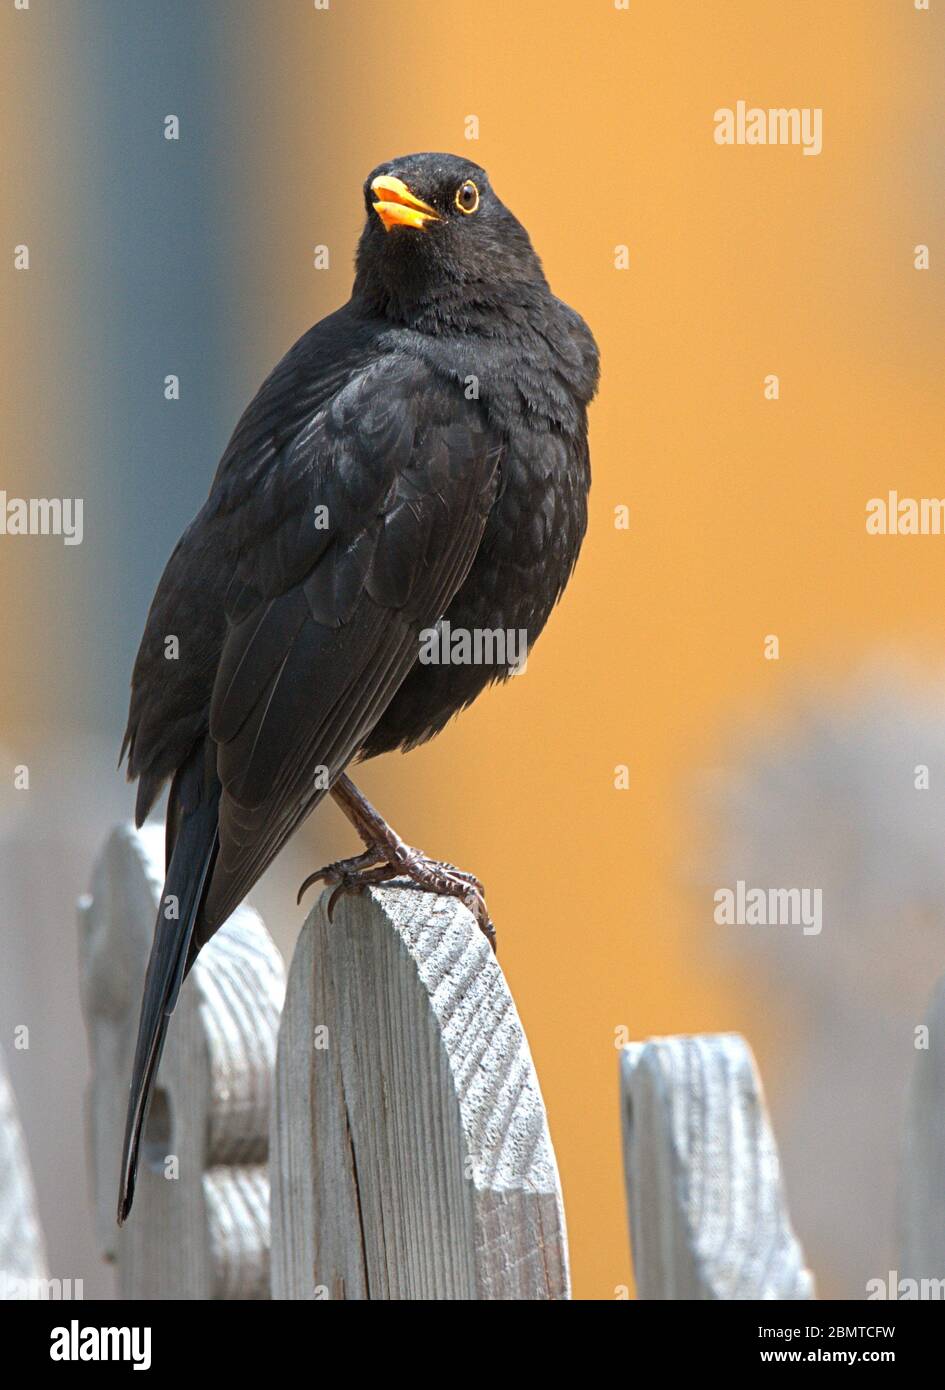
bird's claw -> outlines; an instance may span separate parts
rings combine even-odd
[[[417,887],[437,895],[459,898],[472,914],[495,953],[496,949],[496,933],[486,905],[483,885],[477,877],[445,862],[431,860],[419,851],[401,842],[394,846],[373,846],[353,858],[333,862],[308,875],[299,888],[297,903],[309,887],[320,881],[334,886],[326,907],[328,919],[332,922],[335,907],[340,897],[348,893],[361,893],[369,886],[386,882],[401,876],[409,878]]]
[[[483,896],[474,891],[462,900],[474,916],[481,931],[485,935],[494,954],[497,954],[497,942],[496,931]]]
[[[344,889],[346,880],[351,879],[350,888],[365,886],[365,882],[360,876],[372,866],[380,865],[387,870],[391,867],[385,860],[385,851],[378,847],[371,847],[358,856],[330,863],[308,875],[300,886],[297,896],[297,906],[306,891],[317,882],[324,881],[326,886],[336,882],[339,888]],[[337,890],[332,895],[332,903],[338,895]],[[381,877],[372,881],[384,881]]]
[[[326,909],[329,922],[333,922],[334,909],[339,898],[347,893],[354,893],[361,894],[367,885],[363,882],[352,882],[342,881],[333,890],[328,900]]]

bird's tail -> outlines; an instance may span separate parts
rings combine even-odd
[[[168,1024],[183,982],[199,949],[195,943],[195,929],[217,852],[219,787],[197,798],[197,804],[188,809],[180,805],[175,778],[169,802],[168,818],[174,815],[176,833],[167,868],[167,875],[159,906],[150,958],[146,975],[132,1077],[123,1149],[117,1219],[120,1226],[129,1214],[133,1200],[141,1136],[149,1108],[153,1086],[163,1050]]]

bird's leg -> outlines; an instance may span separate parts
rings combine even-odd
[[[475,876],[456,869],[453,865],[433,860],[404,842],[360,792],[346,775],[342,774],[331,787],[331,794],[366,846],[364,852],[354,857],[329,864],[307,877],[299,889],[299,900],[308,887],[318,881],[336,885],[328,904],[329,920],[338,896],[347,892],[359,892],[369,885],[404,876],[424,890],[438,895],[460,898],[474,915],[480,928],[495,950],[495,931],[486,906],[483,886]]]

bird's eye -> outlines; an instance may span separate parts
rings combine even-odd
[[[470,214],[476,211],[479,205],[479,190],[474,182],[467,180],[460,185],[455,196],[455,204],[460,211],[466,214]]]

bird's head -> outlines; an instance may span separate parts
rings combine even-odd
[[[494,310],[509,302],[520,302],[523,291],[547,288],[539,260],[524,228],[494,193],[485,170],[470,161],[450,154],[421,153],[390,160],[372,171],[363,187],[368,218],[358,246],[355,292],[394,319],[433,326],[440,321],[456,321],[457,315],[475,316],[477,305]]]

